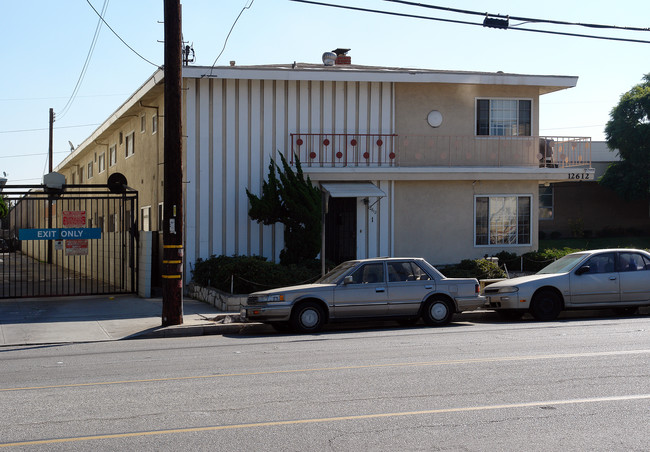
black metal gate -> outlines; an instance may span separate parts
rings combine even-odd
[[[110,190],[108,185],[63,185],[61,189],[54,189],[39,185],[21,186],[5,185],[0,193],[8,207],[8,213],[2,220],[0,266],[0,298],[111,294],[137,292],[137,241],[138,195],[136,191],[125,186]]]

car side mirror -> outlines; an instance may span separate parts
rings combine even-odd
[[[576,272],[575,271],[576,275],[581,275],[589,272],[590,271],[590,267],[588,266],[581,266]]]
[[[351,276],[346,276],[343,281],[344,286],[345,285],[352,284],[353,282],[353,277]]]

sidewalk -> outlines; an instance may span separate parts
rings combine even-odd
[[[227,323],[233,316],[236,320],[238,313],[226,313],[219,311],[209,304],[185,298],[183,304],[183,325],[166,327],[161,327],[162,298],[143,299],[133,295],[123,295],[109,296],[96,296],[19,299],[0,300],[0,346],[106,341],[135,338],[172,337],[236,333],[243,328],[250,328],[258,324]]]

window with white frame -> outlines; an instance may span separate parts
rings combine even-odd
[[[151,215],[151,206],[146,206],[141,208],[141,219],[140,217],[141,229],[143,231],[150,231],[151,229],[150,219]]]
[[[146,116],[144,113],[140,118],[140,131],[141,133],[145,133],[146,131]]]
[[[134,144],[135,136],[134,132],[132,132],[125,136],[125,157],[127,158],[133,155],[134,153]]]
[[[99,154],[98,161],[98,174],[99,174],[105,171],[106,167],[105,156],[105,152],[103,152]]]
[[[497,195],[495,196],[475,196],[475,246],[504,245],[531,245],[532,195]]]
[[[117,145],[114,145],[109,148],[109,166],[111,166],[111,167],[115,165],[117,160]]]
[[[485,136],[531,136],[532,112],[532,101],[528,99],[477,99],[476,104],[476,135]]]
[[[157,133],[158,125],[158,117],[157,115],[153,115],[152,118],[152,135]]]
[[[539,220],[549,220],[553,219],[553,210],[554,192],[554,188],[552,184],[548,185],[549,186],[541,185],[539,187]]]
[[[87,164],[87,178],[89,179],[93,178],[93,163],[92,161]]]

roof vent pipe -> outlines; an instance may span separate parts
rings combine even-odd
[[[334,52],[324,52],[322,56],[322,60],[325,66],[334,66],[337,56]]]

